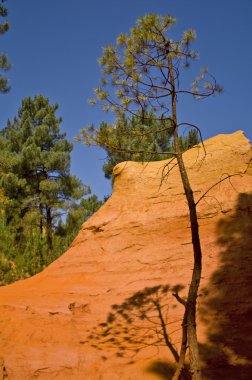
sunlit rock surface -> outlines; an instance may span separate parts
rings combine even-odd
[[[179,287],[182,298],[186,295],[192,272],[193,259],[187,206],[175,160],[141,164],[130,162],[118,164],[115,168],[115,181],[113,194],[103,207],[84,224],[77,237],[66,253],[41,273],[29,279],[0,288],[0,379],[17,380],[35,379],[98,380],[161,380],[170,379],[173,371],[174,357],[165,343],[159,310],[166,324],[166,330],[173,348],[179,350],[181,320],[183,313],[183,306],[177,302],[169,288]],[[252,323],[251,278],[252,216],[252,185],[251,150],[249,141],[239,131],[233,134],[217,136],[194,148],[183,154],[198,206],[198,211],[203,254],[203,271],[201,289],[198,300],[198,330],[204,379],[214,380],[219,379],[251,379],[252,373]]]

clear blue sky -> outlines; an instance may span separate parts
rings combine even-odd
[[[100,69],[96,59],[101,55],[103,46],[113,43],[119,33],[128,31],[138,17],[147,13],[171,14],[177,18],[177,29],[179,33],[190,27],[196,30],[198,37],[194,47],[200,54],[200,66],[207,66],[224,88],[224,94],[195,104],[179,103],[179,112],[184,121],[195,123],[202,129],[203,137],[207,138],[220,133],[230,133],[239,129],[244,130],[246,136],[251,139],[252,77],[251,71],[252,51],[251,47],[252,29],[252,0],[76,0],[8,0],[5,4],[8,9],[11,28],[9,32],[0,37],[0,52],[6,52],[14,66],[8,74],[12,90],[6,95],[0,95],[0,128],[4,126],[7,119],[15,116],[23,98],[40,94],[49,98],[52,103],[59,102],[58,116],[63,116],[62,130],[66,132],[68,139],[72,141],[82,127],[93,122],[97,125],[108,117],[98,108],[90,107],[87,102],[100,79]],[[111,193],[110,182],[104,178],[101,167],[106,154],[101,149],[88,148],[75,142],[72,158],[72,172],[82,179],[100,198]]]

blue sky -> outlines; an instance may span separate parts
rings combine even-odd
[[[252,0],[246,0],[91,0],[8,0],[5,4],[8,9],[11,28],[9,32],[0,37],[0,52],[7,53],[13,66],[8,75],[12,90],[6,95],[0,95],[0,128],[4,126],[7,119],[15,116],[23,98],[40,94],[49,98],[52,103],[59,103],[58,115],[63,117],[62,130],[66,132],[68,139],[72,141],[81,128],[91,123],[98,125],[103,120],[107,120],[108,116],[97,107],[90,107],[86,101],[93,95],[93,89],[98,85],[101,75],[97,60],[102,52],[102,47],[115,42],[117,35],[122,32],[127,32],[139,16],[149,13],[170,14],[177,18],[177,32],[180,36],[181,32],[190,27],[196,30],[198,37],[193,47],[200,53],[200,60],[196,67],[207,66],[224,88],[223,94],[210,99],[194,103],[179,101],[179,115],[183,120],[197,124],[202,130],[204,139],[220,133],[230,133],[240,129],[244,130],[246,136],[251,139],[252,135],[250,110],[252,98],[251,94],[252,84],[251,64],[252,58],[251,40],[252,34]],[[88,148],[75,142],[72,157],[72,173],[77,175],[86,184],[91,186],[93,192],[101,198],[111,193],[110,182],[104,178],[102,167],[106,152],[97,148]],[[195,78],[192,71],[191,81]]]

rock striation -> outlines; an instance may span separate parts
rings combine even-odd
[[[113,194],[100,210],[85,223],[67,252],[42,272],[31,278],[0,288],[0,379],[17,380],[39,379],[78,380],[166,380],[171,378],[181,337],[180,330],[183,307],[172,294],[178,290],[181,297],[185,297],[191,277],[193,262],[187,205],[175,160],[145,163],[124,162],[114,168],[115,180]],[[249,333],[252,329],[252,302],[249,293],[252,283],[252,232],[252,153],[249,141],[239,131],[229,135],[220,135],[210,139],[183,154],[198,206],[198,211],[203,254],[203,272],[200,293],[198,299],[198,331],[204,379],[249,380],[252,375],[252,339]]]

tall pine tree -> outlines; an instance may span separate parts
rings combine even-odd
[[[73,202],[91,191],[77,177],[70,174],[70,156],[73,146],[65,137],[65,133],[60,133],[60,124],[62,120],[55,115],[59,105],[51,105],[48,99],[42,96],[35,96],[33,99],[29,97],[23,100],[17,116],[13,122],[8,121],[7,126],[0,132],[5,142],[7,151],[12,155],[13,164],[7,174],[1,177],[1,185],[5,195],[11,200],[5,211],[7,224],[15,223],[15,218],[19,218],[39,228],[41,236],[46,236],[48,256],[53,250],[53,235],[54,225],[63,210],[67,210]],[[25,226],[21,224],[18,230],[17,239],[21,239]]]

